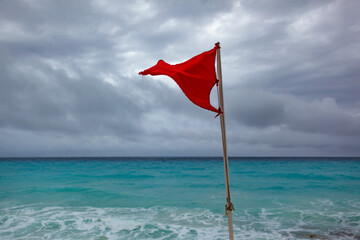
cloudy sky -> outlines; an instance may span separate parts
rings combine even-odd
[[[179,63],[213,47],[216,42],[221,42],[222,66],[229,156],[360,156],[360,1],[286,1],[255,1],[251,0],[237,1],[99,1],[0,0],[0,156],[221,156],[222,152],[219,118],[214,119],[214,113],[193,105],[170,78],[163,76],[138,76],[138,72],[152,66],[160,59],[173,63]],[[210,95],[212,103],[217,107],[216,91]]]

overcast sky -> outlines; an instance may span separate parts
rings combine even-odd
[[[320,1],[255,1],[250,0],[238,1],[82,1],[0,0],[0,156],[222,156],[222,150],[219,118],[214,119],[215,114],[192,104],[170,77],[139,76],[138,72],[154,65],[160,59],[173,63],[179,63],[213,47],[220,40],[229,156],[360,156],[360,1]],[[216,90],[211,96],[212,104],[217,107]]]

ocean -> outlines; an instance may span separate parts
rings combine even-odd
[[[226,200],[225,195],[224,172],[222,158],[207,157],[195,158],[169,157],[133,158],[0,158],[0,239],[92,239],[96,240],[119,239],[228,239],[227,220],[224,207]],[[231,196],[235,209],[233,215],[235,239],[267,239],[271,240],[292,239],[360,239],[360,158],[242,158],[229,158]]]

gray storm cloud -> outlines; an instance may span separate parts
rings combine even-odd
[[[218,119],[214,119],[214,114],[192,104],[171,79],[164,77],[141,77],[136,73],[153,65],[160,59],[177,64],[213,47],[214,42],[221,41],[225,105],[230,155],[241,156],[291,155],[338,156],[358,156],[360,152],[360,56],[360,32],[359,2],[353,1],[219,1],[85,1],[23,1],[1,1],[0,17],[0,156],[102,156],[189,155],[221,155],[221,139]],[[214,91],[212,102],[217,103]]]

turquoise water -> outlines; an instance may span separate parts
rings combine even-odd
[[[0,160],[0,239],[227,239],[227,220],[224,215],[225,191],[222,158],[94,158],[4,159]],[[360,158],[231,158],[229,163],[232,200],[236,209],[233,214],[235,239],[360,239]]]

